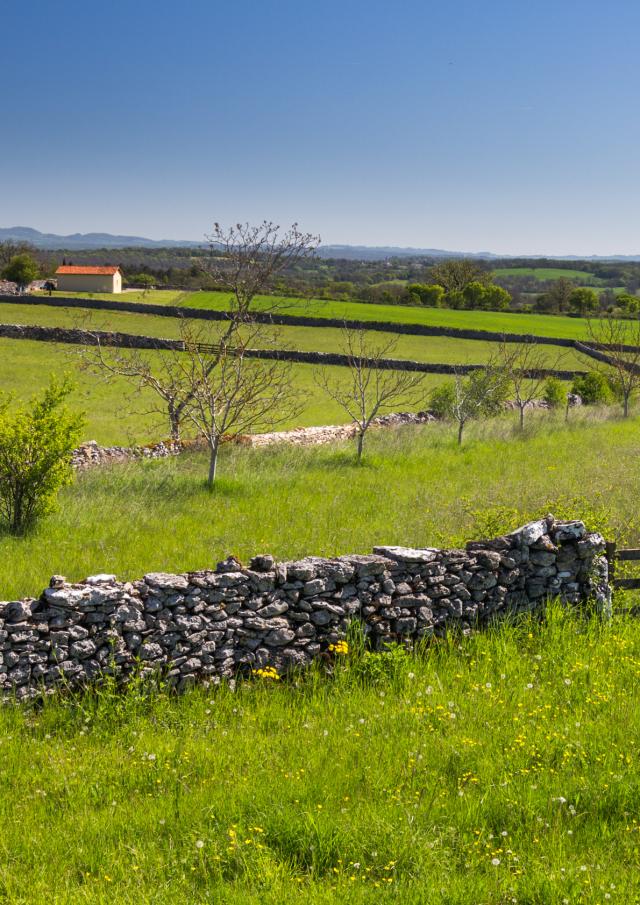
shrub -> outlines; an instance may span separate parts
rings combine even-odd
[[[42,395],[33,399],[29,407],[9,412],[9,399],[0,399],[0,521],[11,534],[22,534],[41,517],[52,510],[59,489],[69,483],[72,476],[70,457],[84,423],[84,416],[71,414],[62,404],[73,388],[67,380],[59,383],[53,379]]]
[[[585,375],[575,377],[570,391],[579,395],[585,405],[610,404],[613,400],[613,393],[610,385],[605,375],[597,371],[589,371]]]
[[[557,378],[553,377],[549,377],[545,382],[543,389],[543,400],[547,403],[550,408],[556,408],[564,406],[567,400],[567,393],[566,388],[563,382]]]

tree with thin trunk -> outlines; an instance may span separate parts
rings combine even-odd
[[[175,355],[183,386],[189,387],[189,398],[184,411],[185,417],[193,426],[197,435],[205,441],[209,452],[208,487],[213,488],[216,479],[219,449],[222,443],[238,435],[258,430],[270,430],[297,415],[302,407],[292,385],[292,365],[286,362],[247,358],[250,341],[255,340],[255,332],[249,331],[235,337],[235,345],[223,344],[212,346],[202,342],[201,334],[191,331],[184,334],[184,352]]]
[[[541,396],[549,371],[556,368],[560,360],[560,356],[556,356],[553,363],[549,364],[547,348],[532,338],[514,343],[504,340],[500,343],[496,362],[503,370],[512,390],[514,401],[519,412],[519,429],[524,430],[525,412],[532,402]]]
[[[231,292],[229,319],[214,343],[221,349],[246,348],[247,336],[258,346],[274,345],[277,337],[270,325],[257,325],[252,319],[256,295],[270,291],[278,274],[284,269],[314,254],[321,238],[301,231],[296,223],[286,230],[265,220],[261,225],[239,224],[226,229],[216,222],[210,237],[211,255],[204,265],[214,284]],[[93,345],[83,348],[84,365],[94,372],[101,373],[108,380],[121,378],[129,382],[137,392],[151,390],[159,404],[152,404],[152,412],[162,412],[167,418],[172,439],[180,439],[181,428],[187,419],[187,412],[193,400],[193,385],[185,376],[183,357],[165,353],[142,352],[137,350],[105,350],[96,335]],[[217,355],[212,353],[207,356],[208,379],[219,362]],[[182,323],[181,330],[183,342],[195,334]],[[273,305],[265,309],[273,311],[280,304],[275,298]],[[244,354],[238,361],[245,363]]]
[[[585,353],[589,358],[590,366],[604,374],[620,399],[622,404],[624,417],[629,416],[630,402],[640,386],[640,320],[622,320],[608,315],[603,317],[589,320],[587,325],[588,339],[582,345]]]
[[[320,242],[320,237],[301,231],[297,223],[285,230],[270,221],[264,221],[256,226],[243,222],[226,228],[215,222],[211,235],[207,236],[210,246],[210,256],[204,260],[203,267],[216,287],[231,293],[230,316],[235,323],[248,321],[257,294],[269,293],[274,290],[277,276],[285,269],[290,269],[302,260],[314,254]],[[282,304],[274,300],[273,304],[264,306],[262,310],[272,310]]]
[[[498,414],[502,409],[508,393],[508,383],[502,369],[491,360],[486,367],[471,371],[468,375],[459,371],[455,373],[454,380],[446,383],[433,390],[429,400],[431,409],[437,417],[457,422],[457,445],[462,446],[464,429],[469,421]]]
[[[365,437],[375,418],[401,404],[413,404],[419,399],[423,375],[415,372],[389,368],[386,361],[397,346],[397,339],[377,342],[366,330],[345,328],[343,332],[342,352],[348,357],[346,380],[324,368],[314,374],[316,384],[330,396],[348,415],[356,429],[357,451],[357,462],[362,460]]]

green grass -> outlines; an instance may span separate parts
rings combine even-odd
[[[587,325],[584,319],[563,316],[501,312],[464,311],[396,305],[380,305],[364,303],[307,299],[294,299],[263,296],[256,299],[256,309],[271,310],[276,303],[280,312],[285,314],[360,320],[367,321],[375,320],[396,323],[415,323],[433,326],[452,327],[516,333],[530,333],[534,335],[567,338],[584,338],[587,334]],[[228,310],[230,294],[218,292],[204,292],[182,293],[179,300],[175,292],[159,290],[154,303],[177,304],[193,307]],[[146,301],[131,294],[117,296],[105,294],[94,298],[104,298],[112,301],[129,300]]]
[[[163,338],[180,338],[180,326],[179,319],[126,312],[92,311],[69,308],[50,308],[34,305],[0,304],[0,323],[16,323],[49,327],[58,326],[139,334]],[[497,343],[435,336],[417,336],[377,332],[370,337],[373,343],[382,344],[395,340],[395,348],[389,353],[389,357],[428,362],[456,364],[485,362],[496,349]],[[264,347],[277,347],[307,351],[334,352],[341,350],[344,343],[343,331],[339,328],[286,326],[267,333],[260,344]],[[549,367],[555,364],[562,369],[585,369],[584,361],[573,350],[549,346],[544,349]],[[212,342],[224,328],[219,322],[190,322],[194,329],[204,331]]]
[[[258,552],[270,552],[282,558],[370,551],[376,543],[445,546],[501,530],[552,510],[557,515],[584,516],[592,525],[629,542],[640,540],[640,520],[636,502],[640,494],[640,473],[637,468],[638,420],[593,420],[605,415],[584,411],[565,427],[561,416],[545,415],[530,418],[524,439],[516,434],[517,413],[470,427],[466,445],[456,448],[454,426],[437,424],[371,433],[366,465],[355,467],[353,446],[345,443],[313,448],[222,448],[219,488],[211,495],[204,488],[205,456],[188,454],[169,461],[138,463],[87,472],[62,493],[58,512],[44,521],[34,535],[22,539],[0,538],[0,599],[38,593],[56,571],[74,580],[105,570],[132,579],[148,571],[177,571],[209,567],[232,552],[245,561]]]
[[[122,379],[107,383],[100,377],[80,371],[77,346],[0,338],[0,390],[12,394],[16,401],[25,401],[46,385],[51,374],[69,374],[76,386],[67,403],[73,410],[85,413],[87,422],[84,437],[105,444],[129,445],[152,442],[166,437],[169,432],[167,419],[152,412],[157,403],[156,398],[148,389],[138,394]],[[278,430],[310,425],[347,423],[349,419],[343,410],[318,387],[314,379],[315,365],[297,364],[293,366],[293,387],[300,395],[303,408],[300,414],[280,424]],[[437,375],[426,375],[423,385],[424,398],[412,408],[425,408],[430,390],[448,378]],[[347,369],[335,366],[329,369],[339,382],[348,380]]]
[[[530,276],[542,281],[553,280],[557,280],[562,278],[580,281],[581,285],[595,285],[599,282],[592,273],[584,271],[560,268],[546,267],[542,268],[528,267],[508,267],[506,268],[498,268],[493,271],[494,275],[498,277],[513,276]]]
[[[364,654],[353,638],[349,655],[288,680],[196,689],[179,698],[134,685],[125,695],[109,687],[71,698],[56,696],[41,707],[7,706],[0,709],[0,901],[22,905],[217,903],[239,905],[378,905],[510,905],[602,905],[640,900],[640,748],[640,623],[622,617],[607,625],[550,607],[545,620],[524,620],[465,638],[452,637],[415,653]],[[506,530],[550,510],[560,517],[583,517],[590,527],[628,544],[640,541],[638,419],[619,420],[604,412],[574,412],[569,426],[551,414],[530,418],[524,437],[515,432],[515,415],[472,426],[463,449],[456,448],[451,425],[434,425],[372,434],[364,466],[356,466],[349,444],[307,449],[223,449],[220,482],[212,495],[204,489],[205,458],[198,454],[87,472],[61,493],[58,510],[25,538],[0,537],[0,598],[37,594],[53,572],[75,579],[103,570],[134,579],[147,571],[207,568],[232,551],[245,561],[256,552],[272,552],[279,558],[370,551],[374,544],[453,545]]]
[[[5,902],[31,904],[228,902],[237,905],[372,903],[473,905],[637,902],[640,893],[638,835],[640,709],[637,705],[640,656],[640,625],[629,621],[606,626],[583,621],[552,609],[544,623],[532,621],[432,647],[418,656],[350,654],[336,665],[332,679],[315,670],[298,681],[193,691],[182,697],[102,694],[47,703],[42,711],[8,707],[0,711],[2,851],[0,894]]]

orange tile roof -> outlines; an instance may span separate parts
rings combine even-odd
[[[57,267],[56,274],[65,275],[69,274],[78,275],[113,275],[119,272],[119,267],[111,266],[78,266],[65,265]]]

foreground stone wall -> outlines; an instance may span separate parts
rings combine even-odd
[[[139,668],[145,675],[159,672],[180,689],[202,679],[215,680],[270,665],[280,672],[309,663],[346,635],[350,622],[359,620],[375,649],[390,641],[413,640],[455,629],[468,631],[500,616],[533,610],[552,596],[576,605],[592,600],[599,611],[607,611],[610,597],[604,538],[587,532],[582,521],[558,522],[550,516],[497,539],[468,544],[465,550],[410,549],[399,547],[376,547],[373,555],[350,555],[327,559],[309,557],[299,561],[278,563],[269,554],[255,557],[247,569],[232,557],[212,569],[178,575],[152,572],[139,581],[118,582],[114,575],[96,575],[74,585],[57,575],[39,598],[0,603],[0,686],[4,694],[27,698],[62,685],[80,687],[110,673],[123,679]]]

